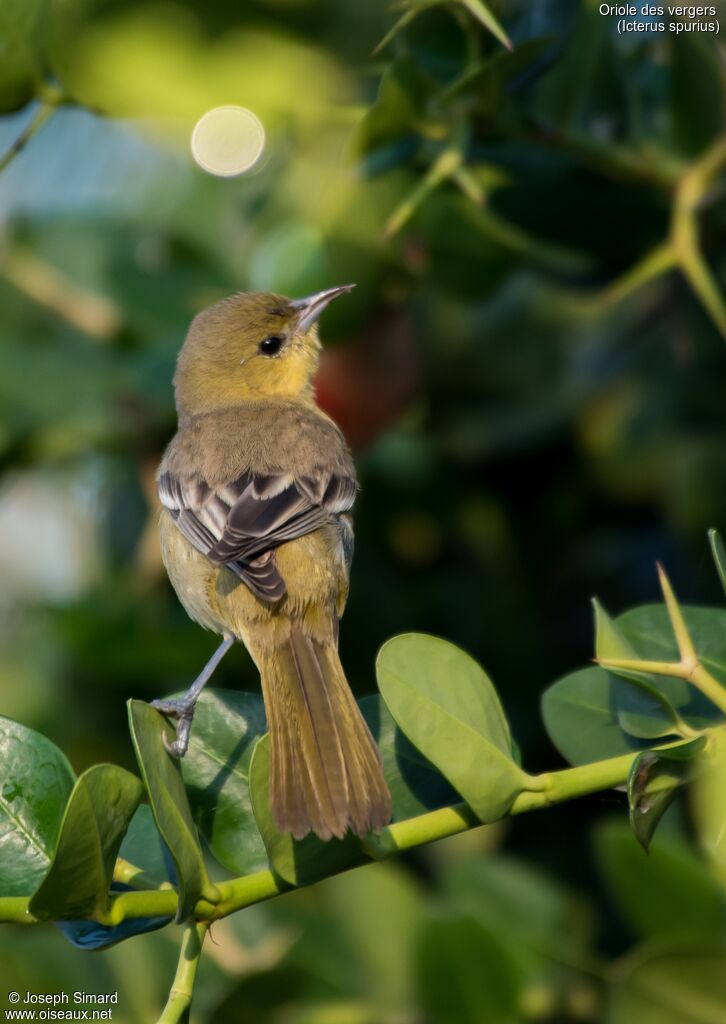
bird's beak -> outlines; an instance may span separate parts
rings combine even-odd
[[[297,328],[298,332],[305,333],[317,320],[329,303],[338,297],[351,291],[355,287],[353,283],[324,290],[304,298],[290,301],[290,306],[299,313]]]

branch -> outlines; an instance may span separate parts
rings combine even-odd
[[[519,793],[509,812],[509,816],[525,813],[590,794],[626,784],[632,765],[642,751],[635,752],[594,763],[535,776],[536,788]],[[373,834],[364,841],[364,853],[358,860],[342,870],[347,870],[375,860],[380,860],[418,846],[467,831],[482,824],[466,803],[460,803],[386,826],[379,834]],[[216,905],[202,899],[194,907],[194,916],[198,921],[207,923],[278,895],[293,888],[270,870],[265,869],[248,875],[217,883],[221,898]],[[177,893],[171,889],[113,894],[109,911],[99,917],[99,923],[112,926],[133,918],[176,915]],[[0,922],[33,924],[38,920],[28,911],[29,897],[0,897]],[[663,744],[672,748],[683,744]]]
[[[181,1024],[188,1023],[195,978],[205,936],[209,926],[208,922],[191,921],[185,926],[176,973],[166,1005],[156,1024]]]
[[[60,106],[67,101],[64,95],[56,88],[48,86],[44,90],[39,108],[15,141],[0,158],[0,173],[4,170],[24,149],[31,140],[41,129]]]

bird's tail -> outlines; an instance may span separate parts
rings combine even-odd
[[[391,818],[391,798],[383,775],[380,754],[348,686],[334,642],[321,643],[306,634],[293,622],[288,640],[276,646],[274,653],[259,659],[271,744],[270,793],[273,816],[278,828],[300,839],[311,831],[324,840],[343,836],[348,829],[360,836],[383,827]]]

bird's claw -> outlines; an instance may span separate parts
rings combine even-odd
[[[175,740],[170,741],[166,733],[162,734],[163,744],[168,753],[175,758],[181,758],[186,754],[189,744],[189,736],[196,703],[179,699],[159,699],[151,702],[151,706],[158,710],[163,714],[177,720]]]

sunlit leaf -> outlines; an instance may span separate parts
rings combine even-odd
[[[376,694],[363,698],[359,703],[360,709],[380,751],[386,782],[390,790],[393,806],[393,821],[400,821],[457,802],[459,798],[455,791],[443,776],[410,742],[398,727],[380,695]]]
[[[422,634],[404,634],[388,641],[379,652],[376,667],[380,691],[398,725],[417,749],[431,761],[469,804],[482,821],[493,821],[505,814],[516,796],[526,786],[526,777],[513,759],[509,728],[494,688],[483,669],[464,652],[448,642]]]

